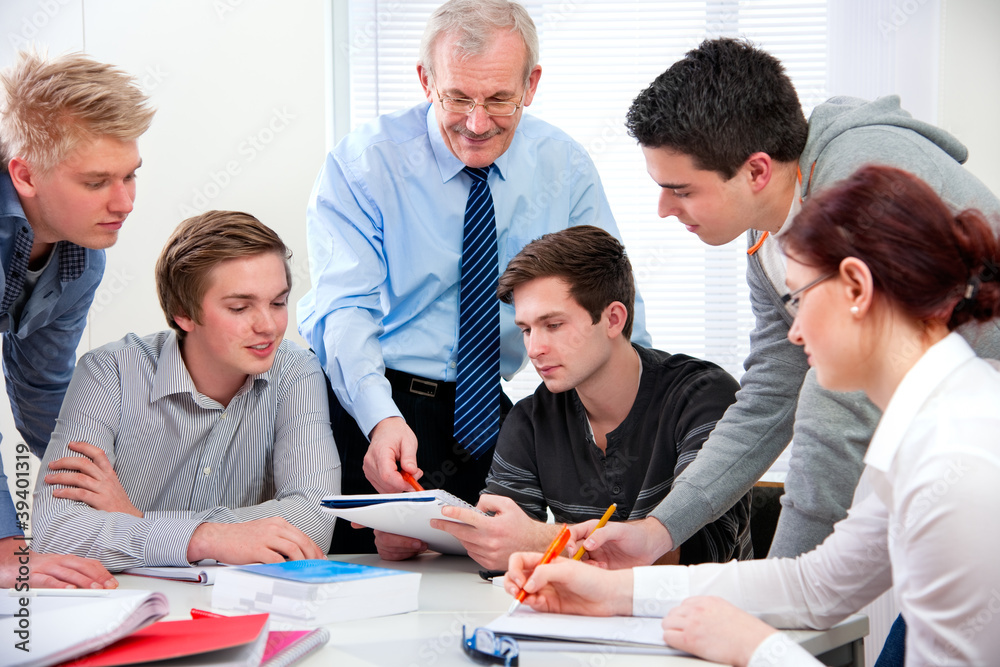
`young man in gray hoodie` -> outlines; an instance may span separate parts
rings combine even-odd
[[[848,509],[863,466],[862,461],[880,412],[860,394],[833,393],[819,387],[803,350],[786,339],[793,318],[786,309],[785,263],[775,238],[790,227],[804,200],[871,162],[903,168],[924,179],[953,209],[978,208],[996,223],[1000,217],[1000,201],[963,166],[968,150],[953,136],[904,112],[896,95],[870,102],[839,96],[817,106],[807,124],[792,83],[777,59],[746,42],[732,39],[708,40],[674,64],[634,99],[626,124],[643,149],[648,173],[661,189],[658,212],[661,217],[674,216],[708,245],[721,245],[747,233],[750,298],[756,322],[737,399],[717,425],[695,460],[675,482],[669,496],[644,520],[607,526],[585,542],[593,557],[615,567],[647,565],[723,513],[759,479],[795,435],[780,519],[769,556],[785,557],[807,552],[824,540]],[[1000,331],[993,322],[980,330],[963,332],[981,356],[1000,358]],[[858,214],[878,224],[879,210],[858,210]],[[573,532],[580,540],[592,526],[584,522]]]

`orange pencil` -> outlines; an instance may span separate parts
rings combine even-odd
[[[606,524],[617,507],[616,503],[612,503],[608,508],[595,527],[588,536],[592,535]],[[581,560],[585,552],[585,548],[581,545],[576,553],[573,557],[574,560]]]
[[[570,537],[570,532],[567,525],[563,523],[562,528],[545,553],[538,565],[547,564],[560,554],[567,544]],[[508,611],[508,615],[514,612],[527,596],[527,592],[522,587]]]

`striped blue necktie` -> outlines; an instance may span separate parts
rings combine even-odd
[[[492,197],[487,181],[490,167],[482,168],[465,167],[464,171],[471,176],[473,181],[468,198],[464,226],[461,277],[459,331],[454,434],[459,443],[477,460],[496,442],[499,426],[499,305],[496,295],[499,271],[495,214]]]

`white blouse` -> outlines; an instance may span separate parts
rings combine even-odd
[[[875,491],[856,503],[821,546],[795,559],[774,559],[679,567],[635,568],[633,614],[646,616],[661,615],[687,596],[718,595],[777,627],[826,629],[857,611],[893,585],[895,598],[907,623],[906,665],[991,665],[1000,657],[1000,370],[1000,365],[977,358],[963,338],[953,333],[929,349],[905,376],[888,404],[864,459]],[[820,664],[780,634],[761,644],[750,663],[753,667]]]

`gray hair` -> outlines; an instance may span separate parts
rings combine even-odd
[[[482,54],[492,41],[493,34],[498,30],[505,29],[520,35],[525,45],[526,55],[524,69],[524,81],[528,80],[529,75],[538,62],[539,52],[537,32],[533,21],[525,8],[520,4],[506,0],[450,0],[438,8],[429,19],[422,38],[419,61],[427,71],[429,78],[433,79],[434,48],[439,37],[446,33],[455,33],[459,36],[455,48],[455,55],[459,58]]]

